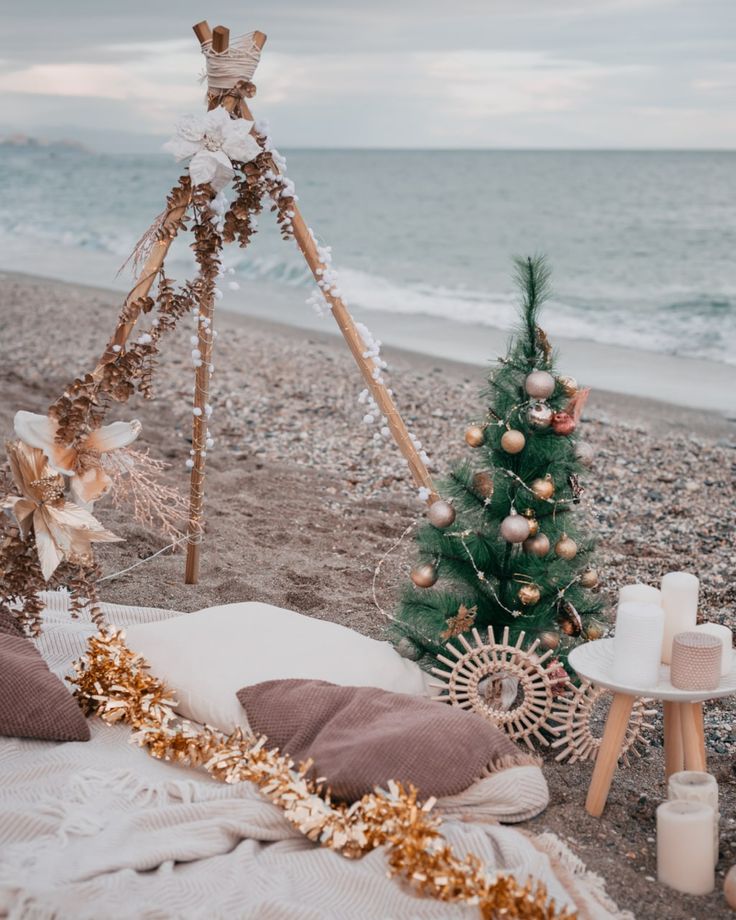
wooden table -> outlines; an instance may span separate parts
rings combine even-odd
[[[586,810],[597,818],[604,810],[634,703],[638,696],[663,700],[664,710],[665,778],[683,769],[701,771],[706,770],[706,761],[702,703],[707,700],[736,694],[736,663],[728,675],[724,676],[715,690],[696,692],[679,690],[670,683],[670,665],[661,665],[658,684],[654,688],[622,685],[613,680],[612,674],[614,639],[603,639],[585,643],[577,647],[570,653],[569,662],[578,674],[592,683],[610,689],[614,693],[586,800]]]

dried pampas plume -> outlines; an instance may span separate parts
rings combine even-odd
[[[109,494],[115,508],[131,510],[134,520],[146,528],[155,530],[176,541],[182,534],[182,527],[187,517],[187,504],[185,498],[178,490],[163,483],[161,478],[168,465],[163,461],[151,457],[149,451],[127,448],[101,454],[101,464],[112,482]]]

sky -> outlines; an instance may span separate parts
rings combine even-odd
[[[204,64],[190,26],[206,16],[211,26],[225,24],[233,35],[259,28],[269,35],[254,81],[259,89],[252,106],[257,117],[268,119],[274,139],[283,147],[478,148],[688,148],[731,149],[736,147],[736,2],[732,0],[526,0],[274,0],[243,3],[224,0],[8,0],[0,43],[0,134],[19,132],[50,138],[76,138],[100,150],[157,150],[181,116],[201,110],[204,90],[197,80]]]

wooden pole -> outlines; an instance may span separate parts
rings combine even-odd
[[[428,489],[431,501],[436,497],[431,477],[414,444],[392,397],[385,384],[376,380],[373,375],[375,368],[373,361],[365,357],[366,346],[347,307],[341,298],[323,290],[323,295],[329,304],[334,318],[382,415],[386,418],[388,426],[397,445],[404,456],[416,485]],[[316,244],[296,204],[292,208],[294,215],[292,225],[295,239],[316,281],[320,280],[325,267],[319,257]]]
[[[188,538],[185,571],[185,584],[194,584],[198,583],[200,562],[200,550],[203,533],[204,488],[208,423],[209,380],[211,375],[212,354],[214,339],[214,297],[201,301],[199,309],[198,336],[199,365],[195,371],[195,387],[193,403],[192,452],[192,465],[190,479],[190,502],[187,534]]]
[[[198,340],[199,364],[195,372],[195,386],[193,403],[192,448],[192,466],[190,478],[190,502],[187,534],[188,538],[185,571],[185,584],[197,584],[199,575],[203,529],[204,495],[208,418],[209,384],[214,336],[214,296],[199,304]],[[229,29],[219,24],[212,31],[212,49],[220,54],[229,48]],[[228,96],[226,101],[233,104],[225,106],[230,112],[238,100]]]
[[[190,484],[190,511],[185,578],[187,584],[198,583],[203,522],[203,509],[207,421],[206,412],[209,388],[209,368],[212,349],[212,326],[214,315],[214,303],[200,304],[199,342],[198,347],[202,363],[196,371],[192,447],[194,453]],[[374,377],[375,365],[366,355],[367,345],[363,340],[347,307],[340,297],[324,292],[339,328],[356,362],[364,380],[408,465],[416,484],[428,490],[430,503],[437,498],[430,475],[385,384]],[[295,202],[292,223],[294,237],[316,281],[319,282],[327,266],[320,259],[316,243]],[[221,104],[229,111],[250,121],[254,120],[246,101],[229,95],[220,101],[214,93],[210,98],[209,107]],[[212,49],[221,54],[229,45],[229,30],[222,25],[211,30]],[[206,22],[197,24],[193,29],[202,44],[207,41],[208,27]],[[261,50],[268,36],[261,32],[253,32],[253,42]]]
[[[229,46],[229,39],[230,33],[228,28],[218,24],[212,31],[212,49],[214,52],[221,53],[225,52]]]
[[[191,200],[191,194],[181,205],[173,208],[166,216],[160,229],[166,233],[164,238],[154,242],[137,282],[125,298],[124,309],[128,318],[125,323],[120,323],[116,328],[92,374],[93,379],[98,380],[101,376],[107,363],[115,358],[128,339],[140,315],[140,307],[136,306],[136,302],[148,296],[151,288],[162,266],[169,249],[177,233],[177,222],[185,215]]]
[[[200,43],[203,44],[212,40],[212,31],[207,21],[203,20],[193,26],[193,30]]]

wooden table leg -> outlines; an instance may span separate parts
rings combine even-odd
[[[707,772],[707,759],[705,743],[704,718],[703,708],[704,704],[699,702],[692,704],[702,753],[703,765],[704,763],[703,770]]]
[[[706,762],[704,740],[704,735],[702,729],[702,704],[696,703],[679,703],[682,729],[685,770],[706,771]]]
[[[664,741],[665,763],[665,778],[669,779],[671,775],[684,769],[684,760],[683,739],[680,714],[680,703],[664,701],[663,707],[664,713]]]
[[[636,697],[615,692],[607,718],[601,745],[598,752],[585,806],[589,814],[599,818],[604,809],[619,756],[621,752],[632,709]]]

